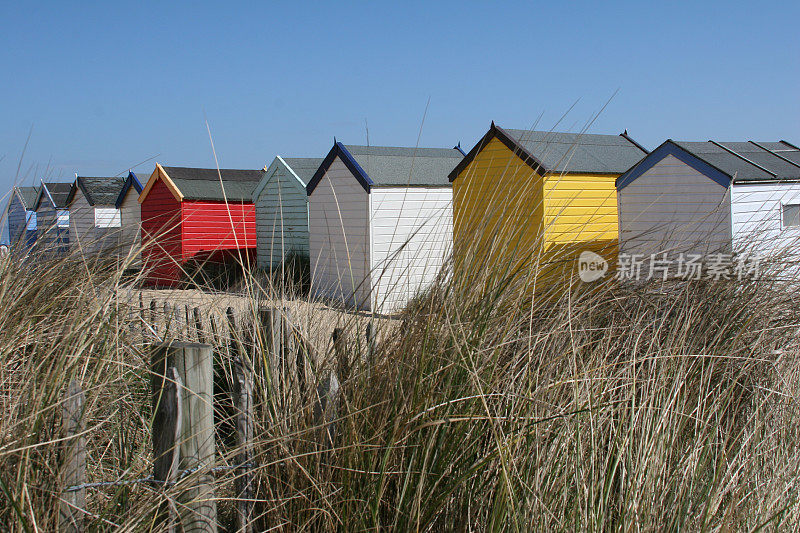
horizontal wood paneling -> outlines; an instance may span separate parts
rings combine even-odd
[[[669,155],[621,190],[618,195],[620,224],[620,251],[630,254],[642,254],[646,256],[653,253],[668,252],[672,254],[685,253],[709,254],[730,250],[731,227],[730,195],[728,189],[720,185],[673,156]]]
[[[616,190],[614,183],[617,175],[579,175],[573,174],[557,175],[548,175],[544,181],[545,221],[546,244],[569,244],[597,240],[616,240],[618,236],[618,224]]]
[[[308,211],[308,197],[295,176],[276,158],[270,170],[270,174],[264,177],[267,181],[259,196],[255,198],[256,220],[256,231],[258,246],[258,264],[264,269],[280,265],[288,253],[309,254]]]
[[[312,292],[317,295],[343,302],[347,305],[356,306],[361,309],[370,309],[370,294],[368,226],[368,195],[338,157],[332,164],[309,199],[309,246],[312,275]]]
[[[531,256],[542,248],[543,214],[543,179],[500,141],[496,138],[491,140],[453,182],[454,259],[459,278],[465,283],[470,283],[485,276],[501,275],[508,268],[515,269],[528,263]]]
[[[57,226],[57,210],[45,195],[41,202],[37,211],[37,233],[36,248],[51,253],[63,254],[69,252],[69,228],[62,228]]]
[[[452,251],[452,190],[448,188],[374,188],[371,195],[372,255],[372,309],[380,313],[390,313],[401,309],[412,298],[427,287],[438,275],[445,260]]]
[[[150,284],[162,286],[174,286],[179,282],[182,276],[180,265],[182,260],[181,225],[181,205],[162,181],[157,181],[141,204],[142,252],[143,266],[147,273],[147,279]]]
[[[732,203],[733,247],[735,251],[756,254],[765,257],[779,257],[785,266],[786,271],[778,274],[788,278],[795,278],[799,273],[796,265],[800,258],[800,226],[783,227],[782,204],[800,204],[800,183],[773,183],[771,184],[733,184],[732,189]]]
[[[250,202],[240,203],[232,203],[205,201],[183,201],[182,206],[182,222],[183,260],[188,259],[197,254],[203,252],[256,248],[255,217],[254,205]]]
[[[70,206],[70,248],[75,251],[79,250],[85,254],[108,253],[119,254],[122,234],[121,228],[101,228],[95,226],[95,210],[97,206],[90,205],[83,194],[78,189]],[[114,206],[101,206],[108,208]]]
[[[19,199],[16,193],[12,191],[7,210],[7,221],[9,233],[9,243],[16,247],[29,247],[36,241],[36,230],[31,231],[27,230],[28,218],[30,216]]]
[[[141,206],[138,202],[138,194],[135,188],[131,187],[120,205],[121,223],[121,244],[122,248],[121,252],[127,256],[131,249],[138,251],[141,243]],[[132,266],[139,266],[141,262],[141,258],[138,253],[131,258],[132,262]]]

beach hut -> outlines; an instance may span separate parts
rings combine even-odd
[[[624,133],[617,135],[552,132],[502,128],[492,123],[488,131],[448,176],[453,185],[454,235],[454,261],[459,280],[467,284],[487,283],[487,287],[516,278],[537,289],[548,290],[575,270],[580,252],[593,251],[612,263],[617,253],[618,226],[615,179],[647,154],[647,150]]]
[[[14,249],[30,249],[36,241],[37,231],[37,218],[35,206],[39,193],[39,187],[28,186],[20,187],[14,186],[12,190],[7,209],[7,222],[9,233],[9,241]]]
[[[49,182],[41,181],[40,189],[35,206],[37,221],[37,248],[54,254],[66,254],[69,250],[69,204],[72,198],[75,186],[74,182]]]
[[[76,176],[76,186],[69,207],[70,212],[69,223],[69,238],[70,248],[88,254],[96,253],[116,247],[121,225],[121,218],[119,210],[115,206],[116,200],[122,188],[125,178],[121,177],[92,177]]]
[[[313,293],[364,310],[371,310],[377,313],[391,313],[401,308],[418,292],[435,279],[450,251],[452,239],[452,190],[446,175],[464,157],[460,149],[353,146],[336,142],[308,184],[309,208],[309,243]]]
[[[127,176],[109,177],[92,177],[76,176],[76,185],[70,205],[70,247],[87,254],[103,252],[111,253],[126,258],[132,246],[138,241],[140,218],[139,213],[138,194],[143,189],[134,173],[129,172]]]
[[[141,209],[138,199],[140,194],[143,190],[143,186],[141,181],[134,171],[129,171],[128,175],[118,196],[114,205],[120,211],[121,223],[121,237],[123,245],[122,253],[127,254],[130,246],[134,251],[134,256],[131,262],[131,266],[139,268],[141,259],[139,254],[141,241]]]
[[[308,197],[306,191],[306,186],[323,161],[321,158],[284,158],[278,155],[265,171],[253,194],[255,209],[258,265],[265,270],[270,270],[282,264],[285,258],[293,254],[309,257],[308,206]]]
[[[617,180],[620,227],[620,252],[649,260],[652,253],[673,264],[681,253],[705,257],[718,254],[743,253],[767,256],[777,253],[797,255],[800,235],[800,148],[787,142],[686,142],[667,140]]]
[[[142,242],[142,256],[148,284],[158,286],[176,286],[183,280],[185,270],[199,264],[212,265],[216,268],[240,259],[255,261],[256,244],[254,208],[251,195],[262,176],[263,170],[210,169],[179,167],[165,167],[158,164],[138,198],[141,208]]]

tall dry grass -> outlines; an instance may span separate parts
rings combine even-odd
[[[301,395],[291,377],[264,374],[257,384],[255,530],[578,530],[790,530],[799,527],[798,486],[798,306],[793,293],[767,275],[758,280],[585,285],[535,298],[498,275],[493,285],[470,291],[445,276],[396,319],[381,321],[377,350],[371,359],[364,356],[363,318],[340,311],[351,371],[345,374],[329,343],[309,339],[309,382],[318,383],[332,367],[339,370],[342,396],[333,450],[321,449],[312,392]],[[52,531],[56,526],[61,458],[60,403],[69,380],[77,380],[87,393],[85,413],[89,482],[145,478],[151,471],[148,343],[158,341],[138,314],[137,279],[124,276],[122,266],[75,256],[35,261],[9,257],[0,264],[0,490],[0,522],[9,531]],[[143,531],[160,529],[154,521],[161,491],[149,483],[90,488],[87,493],[90,529]],[[252,359],[266,358],[256,312],[263,302],[281,306],[284,290],[263,276],[251,276],[241,285],[239,316],[245,321],[236,332],[219,331],[215,346],[223,386],[231,360],[231,339],[253,344]],[[224,530],[235,524],[234,470],[217,472],[218,513]],[[218,466],[234,464],[237,450],[223,425],[230,412],[218,396]],[[334,312],[315,303],[294,317],[300,333]],[[164,334],[162,321],[159,336],[166,340],[185,333]]]

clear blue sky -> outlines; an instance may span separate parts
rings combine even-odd
[[[626,127],[633,137],[652,149],[666,138],[693,140],[786,139],[800,144],[800,3],[796,2],[642,2],[620,3],[590,2],[349,2],[259,4],[110,2],[87,6],[72,2],[52,3],[5,2],[0,9],[0,63],[4,75],[0,87],[0,190],[7,191],[17,179],[25,185],[42,177],[67,179],[73,175],[115,175],[153,156],[157,157],[136,169],[150,173],[156,161],[172,165],[214,166],[205,122],[208,118],[222,168],[260,168],[278,155],[323,157],[335,137],[352,144],[366,143],[365,120],[371,145],[414,145],[422,123],[421,146],[473,146],[493,120],[506,127],[526,128],[536,124],[550,130],[574,102],[578,102],[557,129],[578,131],[618,91],[589,131],[617,134]],[[17,176],[22,150],[31,129],[30,141]]]

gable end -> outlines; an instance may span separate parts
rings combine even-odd
[[[639,162],[619,177],[614,184],[618,192],[649,170],[659,162],[668,156],[671,155],[725,188],[730,187],[733,178],[721,170],[687,151],[668,139]]]
[[[448,176],[450,182],[453,182],[457,177],[474,159],[493,138],[497,138],[500,141],[526,164],[542,177],[547,171],[541,162],[504,130],[492,122],[489,130],[484,136],[456,166]],[[461,151],[460,147],[455,147],[457,148]]]
[[[368,194],[373,183],[361,166],[357,162],[341,142],[335,142],[334,146],[325,158],[320,166],[308,184],[306,189],[308,197],[311,195],[337,156],[340,158],[351,173],[361,185]]]
[[[156,168],[142,191],[138,200],[139,204],[143,203],[153,186],[161,179],[165,184],[177,201],[182,202],[184,197],[181,192],[175,184],[169,177],[163,167],[158,163],[156,163]]]

